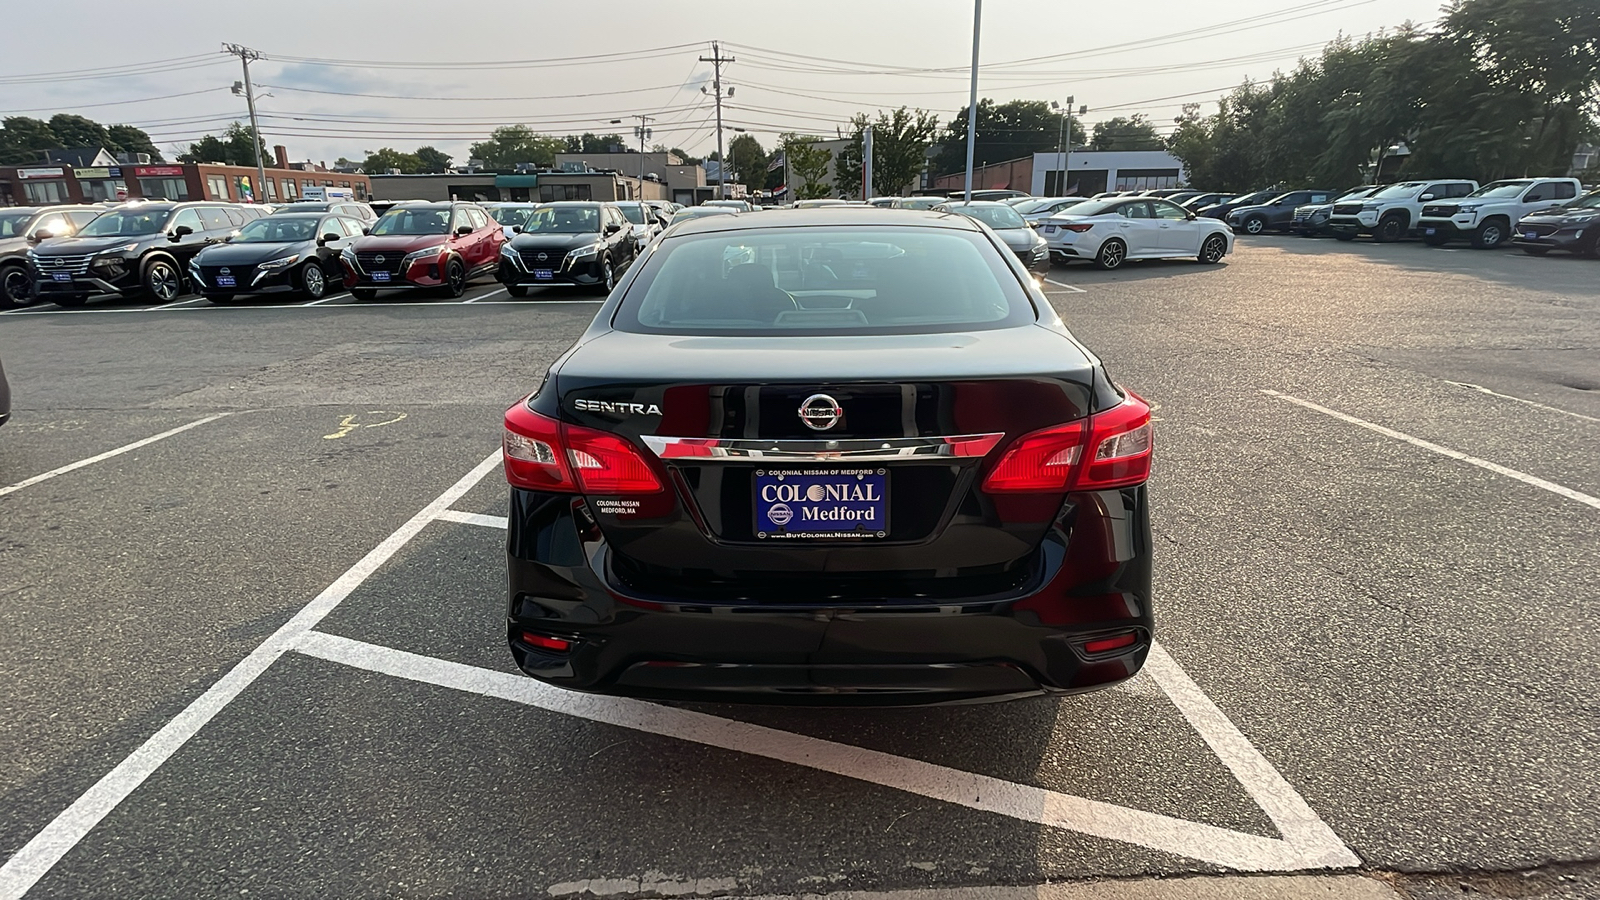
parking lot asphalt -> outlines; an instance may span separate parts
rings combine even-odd
[[[1600,856],[1600,647],[1592,628],[1600,594],[1600,262],[1267,236],[1245,239],[1223,266],[1144,262],[1112,272],[1057,266],[1044,287],[1075,333],[1157,409],[1154,501],[1159,652],[1142,676],[1112,691],[1063,700],[917,710],[839,711],[649,704],[565,694],[517,676],[503,644],[503,487],[493,463],[502,409],[528,390],[594,314],[594,298],[554,292],[515,301],[484,283],[462,298],[225,307],[101,302],[70,312],[43,306],[0,314],[0,349],[17,407],[0,439],[0,789],[0,897],[330,896],[607,897],[843,895],[901,891],[903,896],[1095,896],[1093,882],[1116,878],[1125,896],[1286,895],[1595,897]]]

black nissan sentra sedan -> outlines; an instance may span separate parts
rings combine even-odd
[[[1012,251],[967,217],[928,212],[850,208],[700,219],[670,227],[618,284],[584,335],[553,364],[541,386],[504,415],[504,466],[510,484],[508,637],[513,657],[526,674],[560,687],[641,697],[809,704],[923,704],[1079,692],[1114,684],[1137,673],[1151,646],[1151,540],[1146,487],[1152,453],[1151,411],[1071,335]]]
[[[343,275],[338,256],[354,237],[360,236],[365,223],[346,216],[315,211],[305,212],[280,212],[248,223],[226,242],[205,247],[189,262],[190,280],[202,294],[214,303],[225,304],[242,295],[299,292],[305,299],[318,300],[325,295],[330,284],[338,284]]]

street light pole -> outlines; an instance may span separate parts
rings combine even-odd
[[[974,167],[977,94],[982,0],[974,0],[973,50],[972,55],[966,162],[965,193],[965,200],[970,203],[972,198]]]

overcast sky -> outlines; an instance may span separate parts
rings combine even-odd
[[[499,124],[522,123],[549,134],[631,132],[632,121],[614,127],[608,120],[640,114],[656,116],[652,141],[701,154],[715,147],[713,104],[699,89],[710,79],[710,40],[724,42],[725,82],[736,94],[725,103],[725,127],[745,127],[768,147],[779,130],[829,135],[855,113],[907,105],[935,111],[946,122],[967,102],[973,0],[814,0],[780,3],[504,0],[482,3],[339,0],[137,5],[103,0],[70,2],[7,4],[9,42],[0,64],[0,116],[75,112],[107,124],[126,122],[147,129],[170,158],[194,139],[245,117],[245,103],[228,89],[241,75],[238,59],[219,52],[222,41],[246,44],[266,55],[253,69],[266,141],[287,145],[292,159],[330,161],[387,146],[407,151],[431,144],[464,161],[467,146]],[[1208,102],[1245,79],[1264,80],[1343,33],[1356,36],[1437,18],[1442,0],[1141,0],[1070,4],[1055,0],[987,0],[982,27],[979,97],[1066,100],[1089,106],[1087,122],[1142,111],[1165,130],[1183,102]],[[52,74],[29,84],[16,78]]]

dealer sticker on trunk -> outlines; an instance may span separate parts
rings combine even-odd
[[[755,480],[755,529],[760,539],[885,538],[888,530],[887,474],[883,468],[829,468],[825,469],[785,469],[757,470]]]

